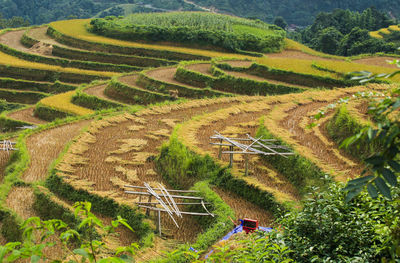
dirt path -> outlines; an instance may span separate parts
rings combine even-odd
[[[29,52],[29,48],[26,48],[20,41],[26,30],[21,30],[17,31],[10,31],[0,36],[0,43],[1,43],[15,49],[25,52]]]
[[[177,69],[176,67],[173,67],[169,68],[162,68],[149,71],[145,74],[151,78],[168,83],[176,84],[177,85],[189,87],[198,89],[199,87],[188,85],[190,84],[184,84],[175,80],[175,74]]]
[[[97,85],[90,87],[86,89],[84,89],[84,91],[86,94],[98,97],[102,99],[117,103],[121,104],[121,102],[115,100],[105,95],[104,92],[107,86],[107,84],[103,84],[101,85]]]
[[[125,84],[127,84],[129,86],[134,86],[138,85],[136,84],[138,77],[138,75],[137,74],[132,74],[134,75],[129,75],[123,76],[118,78],[118,80]]]
[[[386,61],[390,61],[397,60],[400,58],[390,57],[367,57],[369,58],[364,58],[356,60],[353,60],[353,62],[361,64],[378,66],[390,68],[400,69],[394,64],[390,64]]]
[[[13,112],[7,115],[10,118],[21,121],[31,123],[37,125],[43,124],[47,123],[47,122],[38,118],[34,116],[34,112],[35,108],[34,106],[28,108],[16,111]]]
[[[325,58],[321,57],[305,53],[300,51],[294,50],[285,50],[279,53],[271,53],[265,54],[267,57],[272,58],[290,58],[295,59],[314,60],[331,60],[333,59]]]
[[[211,73],[211,64],[206,63],[202,64],[201,63],[197,64],[194,64],[186,66],[187,69],[189,70],[196,71],[209,76],[214,76]]]
[[[230,61],[223,61],[223,63],[226,63],[233,67],[243,67],[247,68],[251,66],[254,62],[255,61],[240,61],[232,60]]]
[[[29,30],[28,35],[29,36],[36,40],[53,45],[58,45],[58,46],[70,48],[70,47],[65,45],[58,42],[47,34],[48,26],[44,27],[33,28]]]
[[[323,162],[327,164],[340,174],[341,174],[338,179],[352,178],[360,173],[362,169],[362,165],[350,166],[347,162],[342,159],[337,157],[333,151],[333,148],[327,146],[319,137],[312,133],[305,131],[300,125],[303,119],[307,114],[308,112],[312,112],[329,104],[329,102],[314,102],[310,103],[304,104],[287,111],[288,117],[284,118],[279,124],[291,133],[293,139],[297,140],[299,144],[311,149],[314,155]]]
[[[23,173],[22,179],[27,182],[33,182],[43,180],[46,178],[48,169],[50,165],[58,156],[65,147],[66,143],[78,135],[83,127],[89,124],[92,120],[84,120],[78,122],[64,125],[41,132],[33,135],[27,138],[27,146],[31,160],[29,168]]]
[[[46,50],[42,49],[39,53],[31,49],[26,47],[21,43],[21,39],[24,34],[27,30],[22,30],[18,31],[11,31],[4,34],[0,36],[0,43],[4,44],[10,47],[23,52],[35,55],[39,55],[45,57],[55,57],[51,55],[51,50],[47,50],[49,48],[45,48]]]

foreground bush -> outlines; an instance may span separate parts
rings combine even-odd
[[[95,215],[91,213],[91,204],[87,202],[78,202],[74,205],[75,209],[75,216],[82,219],[77,229],[70,229],[67,224],[60,220],[55,219],[43,221],[36,217],[32,217],[26,220],[22,225],[23,233],[23,242],[12,242],[0,247],[0,262],[19,262],[24,259],[30,259],[30,262],[50,261],[51,262],[67,262],[72,263],[83,262],[132,262],[133,258],[129,255],[133,255],[138,246],[134,243],[127,247],[121,247],[111,252],[104,242],[104,238],[115,233],[115,230],[120,224],[133,231],[131,227],[127,224],[125,220],[118,216],[118,219],[111,222],[111,226],[104,226],[102,222]],[[54,246],[61,243],[64,253],[56,258],[50,258],[45,254],[44,250]],[[104,256],[104,253],[110,253],[115,255],[110,257]]]
[[[304,208],[299,212],[293,212],[286,214],[280,222],[284,229],[281,236],[276,238],[283,241],[292,251],[291,256],[299,262],[377,262],[381,259],[400,259],[400,252],[397,246],[400,240],[399,227],[400,208],[398,190],[394,202],[383,198],[373,199],[365,192],[348,204],[345,199],[346,193],[342,190],[343,184],[332,184],[329,190],[321,193],[315,192],[304,204]]]

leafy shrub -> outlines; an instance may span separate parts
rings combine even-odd
[[[327,130],[330,136],[336,143],[340,145],[343,141],[349,137],[359,133],[365,126],[359,123],[359,121],[350,114],[347,109],[345,105],[337,109],[334,115],[330,120],[327,125]],[[377,143],[371,143],[364,140],[355,146],[348,147],[343,149],[348,152],[352,155],[358,158],[363,159],[369,157],[373,153],[378,151],[380,147]]]
[[[281,236],[276,237],[282,239],[289,248],[293,251],[291,256],[299,262],[378,262],[379,258],[400,258],[399,253],[396,257],[396,246],[399,240],[399,224],[400,208],[398,202],[388,200],[383,198],[373,199],[365,192],[349,203],[345,202],[346,193],[342,190],[343,184],[332,183],[328,191],[320,192],[315,188],[310,197],[305,201],[303,209],[298,212],[294,211],[285,215],[280,221],[284,229]],[[396,196],[398,199],[398,190]]]

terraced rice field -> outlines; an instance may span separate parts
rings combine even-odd
[[[120,202],[127,202],[131,204],[139,199],[123,194],[124,185],[132,184],[136,185],[146,181],[157,187],[156,181],[166,184],[155,170],[154,163],[146,161],[148,157],[157,155],[162,142],[167,140],[175,124],[191,118],[201,112],[211,112],[216,109],[227,107],[248,99],[242,98],[240,99],[227,99],[194,101],[182,105],[158,107],[148,110],[144,110],[134,115],[125,115],[114,117],[96,122],[90,127],[88,132],[78,140],[77,148],[82,148],[82,153],[74,148],[75,157],[68,154],[58,168],[72,185],[76,187],[83,187],[102,196],[111,196]],[[194,221],[187,217],[182,221],[178,221],[182,228],[191,230],[178,232],[173,234],[175,239],[188,242],[193,241],[200,228]],[[163,224],[168,229],[173,229],[173,222],[163,215]],[[87,143],[83,146],[83,142]]]
[[[144,49],[146,54],[156,51],[176,52],[175,56],[202,56],[210,60],[178,65],[179,61],[163,59],[156,55],[132,54],[132,64],[141,63],[140,67],[160,62],[160,66],[137,73],[120,74],[113,72],[57,66],[31,61],[0,52],[0,71],[0,75],[20,79],[28,79],[33,81],[16,84],[12,81],[4,81],[1,90],[18,90],[17,95],[2,95],[1,99],[12,100],[29,91],[38,91],[38,86],[46,90],[46,97],[40,100],[41,111],[36,111],[34,105],[3,114],[8,122],[19,121],[39,126],[39,130],[24,133],[22,142],[26,147],[29,158],[25,169],[11,180],[20,180],[32,186],[10,186],[2,208],[12,210],[21,220],[37,214],[32,207],[35,198],[33,192],[37,188],[47,191],[44,187],[36,184],[45,182],[54,163],[58,176],[75,189],[83,189],[100,198],[109,198],[133,208],[140,197],[124,193],[124,184],[142,185],[146,182],[155,187],[160,183],[168,188],[172,188],[158,171],[153,160],[159,155],[161,146],[168,141],[174,130],[180,142],[188,149],[201,156],[209,154],[215,163],[223,167],[228,164],[228,155],[218,158],[218,147],[210,145],[210,137],[217,131],[231,137],[255,136],[262,118],[269,132],[289,145],[296,152],[339,181],[345,181],[358,175],[363,168],[360,162],[339,149],[326,132],[326,124],[332,115],[333,109],[311,129],[305,127],[312,122],[310,117],[331,103],[360,91],[387,90],[392,86],[376,85],[326,90],[313,90],[309,87],[283,78],[278,80],[242,72],[219,69],[232,81],[230,85],[238,85],[243,89],[243,81],[250,88],[264,82],[307,90],[301,93],[272,96],[239,96],[237,90],[219,91],[212,88],[184,83],[177,78],[177,68],[181,66],[210,80],[219,78],[211,69],[216,58],[233,57],[223,62],[235,67],[249,68],[254,62],[273,68],[298,73],[343,80],[343,74],[353,71],[366,70],[373,72],[393,72],[395,68],[384,63],[391,57],[369,57],[346,62],[345,58],[326,55],[312,50],[288,39],[286,50],[276,54],[266,54],[261,58],[164,44],[158,45],[117,40],[92,34],[84,28],[90,20],[72,20],[50,23],[52,27],[77,43],[85,42],[86,46],[73,45],[47,35],[48,26],[11,31],[0,35],[0,43],[16,50],[44,58],[61,58],[54,54],[38,54],[21,43],[24,34],[38,41],[75,51],[82,56],[79,60],[95,63],[96,51],[112,56],[116,53],[95,50],[97,44]],[[231,172],[233,176],[262,191],[270,193],[278,204],[294,209],[299,208],[303,196],[284,174],[279,173],[272,164],[257,156],[249,157],[249,175],[244,177],[245,159],[240,155],[235,155]],[[137,256],[138,261],[149,261],[161,255],[161,250],[173,250],[178,244],[195,242],[198,234],[208,230],[192,217],[185,217],[178,222],[183,230],[177,231],[171,219],[163,213],[162,218],[163,232],[167,239],[155,238],[153,248],[142,249]],[[275,216],[269,207],[261,206],[219,186],[211,185],[212,190],[234,211],[236,219],[247,217],[258,219],[263,226],[273,226]],[[112,81],[137,89],[139,93],[129,93],[114,87],[124,99],[112,99],[103,93]],[[362,121],[368,121],[366,101],[347,105],[350,111]],[[135,236],[120,228],[120,237],[107,241],[112,247],[137,241]],[[42,119],[57,112],[72,116],[69,122],[50,124]],[[3,181],[10,154],[0,150],[0,173]],[[91,96],[81,98],[80,106],[73,104],[73,97],[78,94]],[[64,82],[89,84],[94,79],[103,79],[81,88],[77,85],[69,86]],[[145,219],[154,229],[156,217],[152,214]],[[143,100],[140,106],[130,106],[122,102]],[[180,87],[186,91],[174,97],[171,91]],[[72,203],[58,198],[58,193],[54,193],[57,200],[70,208]],[[110,222],[111,218],[98,213],[103,222]],[[108,104],[124,105],[124,113],[115,107]],[[4,138],[16,138],[16,133],[4,134]],[[142,106],[161,101],[170,100],[159,105]],[[78,119],[90,115],[90,120]],[[108,111],[93,110],[88,108],[104,109]],[[115,61],[109,65],[122,65]],[[10,71],[8,66],[16,67]],[[400,81],[399,75],[394,81]],[[68,146],[67,153],[62,152]]]

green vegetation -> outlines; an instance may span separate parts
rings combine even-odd
[[[398,239],[398,221],[399,207],[397,203],[383,198],[373,199],[365,192],[350,203],[345,202],[346,195],[342,190],[343,185],[333,183],[327,191],[319,192],[315,188],[310,198],[304,202],[304,207],[301,211],[288,213],[279,221],[284,230],[275,238],[274,242],[283,242],[293,252],[288,255],[298,262],[376,262],[381,259],[393,260],[399,256],[396,250]]]
[[[385,52],[390,53],[394,53],[398,47],[388,41],[372,37],[369,31],[372,31],[389,26],[393,23],[385,14],[380,12],[374,8],[369,8],[360,13],[356,12],[352,12],[348,10],[337,9],[330,13],[321,12],[317,16],[313,24],[300,32],[302,42],[306,44],[312,48],[326,53],[347,56],[369,53]]]
[[[186,189],[201,180],[210,180],[210,182],[220,187],[243,197],[250,202],[273,213],[278,214],[284,210],[284,206],[277,202],[272,194],[261,189],[258,186],[250,185],[242,178],[236,177],[232,174],[231,170],[218,164],[208,155],[202,156],[194,152],[181,143],[178,138],[175,131],[172,135],[168,144],[162,147],[160,155],[157,160],[156,164],[158,169],[168,183],[177,188]]]
[[[208,46],[219,47],[229,51],[239,51],[276,52],[283,48],[285,32],[278,27],[264,23],[260,21],[253,21],[229,16],[198,12],[193,13],[177,12],[175,13],[137,14],[128,16],[124,18],[102,19],[95,19],[91,21],[91,31],[95,33],[114,38],[134,41],[141,40],[146,40],[151,42],[164,41],[181,43],[199,46]]]
[[[62,20],[73,18],[86,18],[96,16],[103,17],[111,15],[118,16],[132,13],[157,12],[177,10],[196,11],[202,10],[194,5],[178,0],[149,0],[145,1],[137,0],[95,0],[39,1],[29,0],[21,2],[21,0],[1,0],[0,11],[7,18],[11,18],[15,16],[23,17],[23,19],[19,18],[12,21],[20,25],[22,20],[27,20],[32,24],[40,24],[47,23],[51,21]],[[192,2],[206,8],[215,8],[218,12],[232,14],[242,17],[258,19],[269,22],[273,21],[275,17],[280,16],[284,17],[289,24],[294,24],[304,26],[311,24],[313,19],[321,10],[326,11],[331,11],[338,8],[347,9],[354,11],[362,11],[367,8],[373,6],[377,7],[380,11],[390,12],[397,17],[400,13],[400,5],[397,1],[387,2],[386,0],[338,1],[322,1],[314,0],[305,2],[300,0],[285,0],[281,1],[263,0],[234,0],[228,1],[206,0],[192,0]],[[8,23],[6,27],[11,26]]]
[[[151,91],[150,88],[146,89],[139,88],[134,86],[129,86],[124,84],[113,78],[109,83],[105,90],[105,94],[111,98],[113,98],[125,103],[130,104],[140,104],[145,105],[170,100],[174,99],[169,95]]]
[[[25,259],[29,259],[33,262],[38,262],[41,260],[50,260],[54,262],[61,262],[72,256],[73,259],[69,259],[68,262],[123,262],[127,260],[132,261],[132,256],[138,247],[134,242],[131,246],[117,248],[113,257],[106,257],[102,255],[108,248],[102,239],[115,233],[115,229],[120,225],[125,227],[133,231],[126,221],[120,217],[116,220],[112,221],[110,226],[104,226],[100,220],[91,212],[91,204],[87,202],[77,202],[74,206],[75,210],[74,215],[82,217],[82,221],[75,229],[70,227],[64,222],[58,219],[54,219],[43,221],[36,217],[32,217],[26,220],[22,225],[22,230],[23,242],[12,242],[0,247],[1,252],[0,257],[0,261],[13,262]],[[57,255],[57,258],[49,258],[44,251],[47,248],[55,246],[59,242],[65,252],[61,255]],[[95,228],[100,228],[103,234],[95,234]],[[126,252],[130,253],[127,256]]]
[[[345,105],[343,105],[338,109],[337,109],[334,115],[330,120],[327,125],[327,130],[331,138],[339,145],[349,137],[359,133],[367,125],[359,123],[361,122],[350,114]],[[368,158],[372,154],[379,151],[380,147],[376,143],[372,143],[364,140],[356,147],[343,148],[348,152],[354,156],[358,158],[363,159]]]

